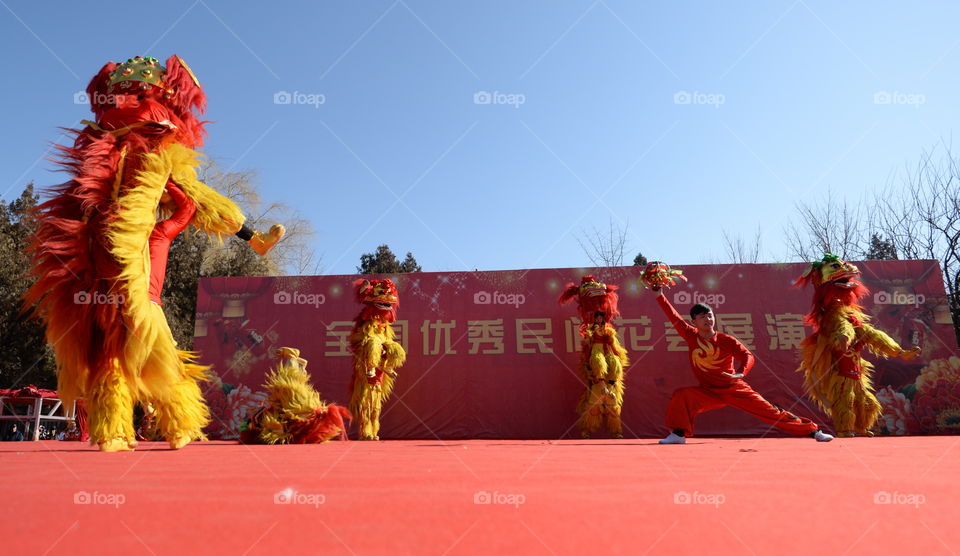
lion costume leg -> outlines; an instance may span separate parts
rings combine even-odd
[[[378,440],[379,426],[379,421],[382,405],[381,389],[379,385],[369,383],[365,375],[360,374],[355,378],[354,391],[349,405],[349,409],[356,419],[358,426],[358,439],[363,440]]]
[[[203,438],[202,430],[210,421],[209,411],[205,404],[197,380],[204,380],[207,367],[194,364],[191,353],[177,350],[175,341],[167,323],[161,307],[151,302],[151,325],[142,329],[155,331],[156,336],[140,338],[148,354],[144,363],[141,378],[141,385],[145,397],[151,401],[155,409],[156,431],[168,441],[172,449],[179,449],[193,440]]]
[[[613,354],[607,354],[606,358],[607,368],[606,377],[607,381],[614,381],[615,388],[612,389],[616,400],[616,405],[622,405],[623,401],[623,381],[624,375],[623,364],[620,358]]]
[[[855,417],[854,430],[858,434],[871,437],[875,435],[871,430],[874,426],[882,411],[882,407],[875,395],[861,384],[857,384],[857,389],[854,408]]]
[[[380,418],[384,399],[381,387],[374,388],[373,399],[371,406],[369,429],[372,433],[372,440],[379,440]]]
[[[606,401],[607,419],[607,428],[610,434],[615,438],[623,438],[622,425],[620,417],[624,398],[624,379],[623,363],[621,358],[611,353],[606,355],[607,365],[608,370],[607,377],[608,381],[606,388],[610,395]],[[608,383],[612,380],[613,384]]]
[[[623,438],[621,415],[622,405],[611,405],[608,409],[607,429],[614,438]]]
[[[128,379],[124,374],[117,360],[113,359],[109,364],[109,368],[94,379],[89,396],[89,419],[91,440],[99,445],[101,451],[110,452],[132,450],[136,443],[133,422],[134,401]]]
[[[354,381],[349,410],[356,418],[358,426],[358,439],[363,440],[375,440],[379,428],[374,423],[378,421],[380,412],[377,406],[379,385],[370,383],[367,374],[369,370],[380,368],[385,357],[384,338],[378,334],[368,333],[363,336],[359,348],[355,350],[354,361]]]
[[[166,389],[165,395],[154,401],[157,430],[169,443],[172,449],[180,449],[191,441],[203,438],[202,430],[210,421],[209,410],[205,404],[197,380],[203,380],[206,367],[184,362],[181,366],[183,378]],[[183,361],[189,361],[189,354],[178,352]]]
[[[360,422],[360,440],[379,440],[380,418],[383,401],[382,389],[380,385],[370,385],[368,384],[365,391],[360,412],[361,417]]]
[[[856,423],[855,403],[856,401],[856,387],[860,384],[852,379],[841,378],[837,387],[832,396],[829,412],[839,437],[853,437]]]
[[[585,368],[583,376],[587,377],[586,382],[587,389],[582,396],[578,408],[580,418],[578,425],[582,438],[587,438],[603,426],[606,419],[603,407],[603,385],[592,381],[601,380],[608,374],[608,367],[602,343],[598,343],[591,346],[589,355],[585,362],[581,358],[581,363]]]
[[[614,438],[623,438],[621,417],[620,419],[621,405],[617,403],[618,394],[617,391],[619,384],[610,385],[608,384],[606,388],[607,394],[605,401],[604,407],[606,427],[610,435]]]
[[[589,403],[589,388],[586,388],[581,394],[576,405],[575,412],[578,416],[577,423],[576,425],[578,430],[583,438],[589,438],[590,434],[584,419],[586,410]]]
[[[394,342],[388,342],[383,345],[382,356],[378,360],[382,365],[377,372],[378,381],[372,384],[365,371],[355,368],[355,375],[349,411],[354,415],[358,424],[358,439],[363,440],[379,440],[380,420],[383,405],[392,392],[396,367],[403,364],[405,353],[400,345]],[[363,367],[362,361],[358,360],[354,364]]]
[[[622,427],[622,423],[617,408],[607,408],[606,423],[607,429],[612,437],[618,439],[623,438]]]
[[[602,426],[604,417],[602,413],[602,399],[600,394],[601,390],[600,384],[589,384],[581,396],[580,402],[578,404],[578,412],[580,416],[577,426],[583,438],[588,438]]]

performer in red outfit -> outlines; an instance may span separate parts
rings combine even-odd
[[[750,387],[743,379],[755,363],[754,355],[734,337],[714,330],[714,314],[708,306],[699,303],[691,309],[692,326],[683,319],[664,296],[659,288],[654,288],[658,303],[689,347],[690,365],[700,385],[692,387],[681,388],[674,392],[667,410],[666,425],[672,431],[660,444],[684,444],[687,436],[694,436],[693,422],[699,413],[728,406],[736,407],[785,432],[796,435],[808,435],[823,443],[834,438],[820,431],[818,426],[809,419],[797,416],[770,403]]]
[[[167,186],[164,194],[161,198],[160,205],[162,209],[169,210],[171,202],[175,206],[170,217],[157,223],[149,239],[150,266],[149,297],[151,301],[162,306],[161,297],[170,246],[173,240],[188,226],[196,211],[196,206],[183,192],[178,186],[171,182]]]

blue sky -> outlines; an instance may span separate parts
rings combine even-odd
[[[960,13],[957,3],[771,1],[737,2],[511,1],[227,2],[207,1],[60,3],[2,0],[0,4],[4,119],[0,192],[9,200],[30,180],[45,186],[62,180],[44,158],[50,141],[64,141],[56,127],[74,125],[90,113],[72,98],[105,62],[142,54],[164,59],[176,52],[192,66],[208,94],[209,139],[203,150],[227,168],[257,170],[263,197],[295,206],[313,225],[325,273],[352,273],[362,254],[385,242],[400,255],[410,250],[429,271],[587,266],[589,262],[575,238],[584,228],[629,222],[628,265],[636,251],[680,265],[723,257],[722,230],[751,237],[759,226],[766,260],[788,260],[782,227],[798,201],[822,199],[829,188],[851,198],[884,185],[891,174],[952,133],[958,122],[960,41],[955,29]],[[280,92],[299,93],[295,101],[323,100],[323,104],[274,103]]]

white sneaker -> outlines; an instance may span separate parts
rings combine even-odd
[[[823,431],[818,429],[814,433],[813,438],[818,442],[828,442],[834,439],[834,436],[823,432]]]
[[[686,438],[678,435],[672,432],[668,436],[663,439],[659,441],[659,444],[685,444]]]

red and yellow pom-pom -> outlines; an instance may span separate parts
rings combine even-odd
[[[682,270],[672,269],[665,263],[658,261],[654,261],[649,263],[643,272],[640,277],[640,282],[649,289],[656,289],[673,286],[682,281],[686,282],[687,278],[683,275]]]

